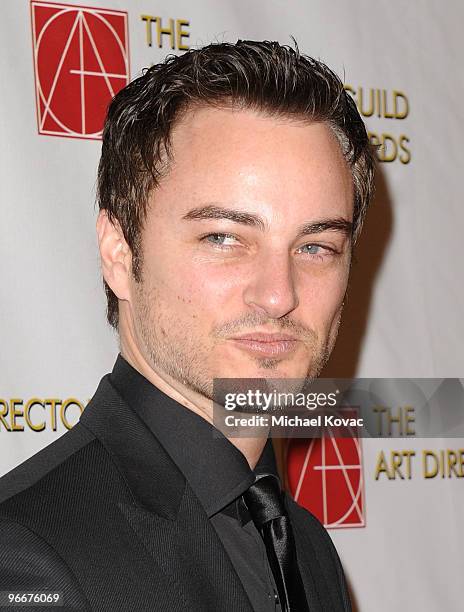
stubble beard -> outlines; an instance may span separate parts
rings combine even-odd
[[[152,368],[162,377],[166,374],[177,382],[209,399],[213,399],[213,387],[201,358],[200,354],[205,354],[200,348],[193,345],[192,338],[188,327],[184,327],[184,338],[172,330],[180,331],[181,326],[163,315],[163,308],[160,303],[157,292],[153,289],[147,291],[143,283],[137,283],[137,305],[135,311],[136,327],[143,343],[146,355]]]
[[[157,293],[153,288],[146,290],[143,282],[137,282],[137,303],[135,311],[136,327],[144,346],[145,354],[154,370],[163,377],[163,373],[190,389],[212,401],[214,394],[213,379],[205,364],[207,355],[211,352],[211,348],[206,345],[198,346],[198,342],[193,342],[194,335],[190,333],[191,329],[187,326],[183,327],[184,335],[183,339],[178,333],[181,326],[174,321],[163,315],[163,308],[159,301]],[[321,347],[317,342],[317,337],[314,331],[311,346],[312,357],[305,378],[312,380],[318,377],[328,360],[335,344],[341,319],[341,310],[338,318],[325,343]],[[256,365],[261,369],[269,373],[277,369],[282,360],[274,358],[255,358]]]

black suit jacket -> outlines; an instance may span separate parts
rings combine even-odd
[[[111,384],[108,375],[102,379],[94,396],[73,428],[56,441],[0,479],[0,591],[60,591],[64,597],[64,607],[49,610],[136,611],[253,612],[248,597],[206,513],[182,474],[151,432],[122,399]],[[319,522],[287,496],[286,503],[295,534],[298,558],[311,612],[345,612],[351,609],[340,561],[330,538]]]

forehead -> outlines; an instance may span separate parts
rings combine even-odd
[[[208,202],[231,203],[246,210],[258,207],[264,215],[276,218],[311,213],[311,216],[343,215],[351,217],[353,184],[350,171],[343,157],[339,143],[329,126],[323,123],[311,123],[271,116],[248,109],[201,107],[187,112],[175,126],[171,135],[173,162],[169,172],[155,195],[162,213],[163,202],[170,201],[170,212],[184,213],[194,206]]]

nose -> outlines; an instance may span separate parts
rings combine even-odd
[[[245,303],[257,311],[273,319],[279,319],[294,310],[298,305],[298,299],[290,254],[285,252],[271,254],[263,254],[255,260],[253,271],[244,291],[243,298]]]

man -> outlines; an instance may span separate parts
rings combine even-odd
[[[277,43],[242,41],[210,45],[155,65],[119,93],[108,108],[98,180],[99,213],[97,227],[103,277],[108,300],[108,321],[119,332],[120,352],[111,374],[105,376],[75,428],[0,480],[0,591],[60,593],[60,602],[68,610],[317,611],[351,610],[341,564],[330,538],[316,519],[280,491],[271,443],[262,437],[229,439],[216,433],[211,421],[214,378],[300,378],[317,376],[329,357],[337,335],[349,275],[352,247],[359,233],[371,193],[374,165],[365,127],[341,82],[325,65]]]

